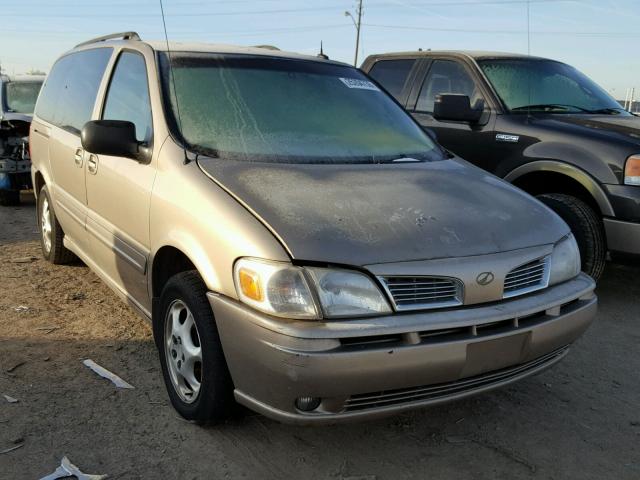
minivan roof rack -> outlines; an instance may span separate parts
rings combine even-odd
[[[115,33],[99,37],[77,44],[74,48],[95,43],[101,42],[113,39],[132,40],[141,40],[141,39],[137,32],[130,31],[126,32]]]
[[[280,48],[277,47],[272,45],[263,44],[261,45],[255,45],[254,48],[258,48],[276,51],[280,51]]]

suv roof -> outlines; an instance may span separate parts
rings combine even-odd
[[[470,58],[476,60],[494,58],[502,58],[506,59],[511,58],[515,59],[524,58],[538,60],[547,60],[546,58],[521,54],[504,52],[484,51],[462,50],[420,50],[416,51],[395,52],[369,55],[369,58],[398,57],[423,57],[436,56],[446,54],[446,55]]]
[[[76,45],[71,51],[79,49],[93,48],[99,43],[108,41],[110,45],[115,45],[124,44],[128,45],[144,43],[156,51],[166,51],[169,49],[176,52],[192,52],[253,55],[282,58],[299,59],[350,66],[349,64],[323,58],[318,56],[308,55],[292,52],[282,51],[270,45],[250,46],[242,46],[226,44],[203,43],[197,42],[169,42],[168,47],[166,41],[143,41],[139,35],[135,32],[121,32],[99,37]]]

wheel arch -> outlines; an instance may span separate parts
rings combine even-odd
[[[40,191],[47,183],[44,177],[44,176],[40,170],[39,170],[34,173],[33,179],[34,195],[37,197]]]
[[[552,189],[560,184],[567,188],[569,192],[556,192],[559,193],[573,193],[580,198],[598,209],[603,216],[615,216],[613,208],[602,187],[585,171],[575,166],[555,160],[540,160],[531,162],[516,168],[507,174],[504,179],[532,194],[545,193],[552,193]]]
[[[150,290],[153,298],[159,297],[165,285],[171,277],[181,272],[193,270],[199,271],[195,264],[191,259],[183,250],[172,245],[165,245],[157,250],[150,264]]]

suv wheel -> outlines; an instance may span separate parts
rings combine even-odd
[[[172,405],[185,419],[194,421],[199,424],[213,423],[229,418],[235,410],[235,402],[233,396],[233,384],[229,373],[212,311],[206,296],[206,287],[196,271],[181,272],[170,278],[163,290],[153,324],[164,380]]]
[[[0,206],[16,206],[20,205],[20,190],[0,190]]]
[[[65,264],[70,263],[76,259],[75,255],[63,245],[64,233],[60,225],[57,220],[49,194],[46,185],[40,191],[38,198],[38,224],[40,228],[40,236],[42,252],[45,259],[54,264]]]
[[[582,270],[596,280],[600,278],[604,270],[607,250],[602,222],[597,213],[590,206],[580,199],[569,195],[552,193],[538,195],[537,198],[553,210],[568,224],[576,239],[579,248],[582,261]]]

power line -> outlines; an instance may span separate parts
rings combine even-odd
[[[332,11],[342,9],[341,5],[331,6],[294,8],[217,12],[167,13],[168,17],[226,16],[256,15]],[[449,7],[466,6],[509,5],[526,4],[527,0],[486,0],[467,1],[433,2],[423,2],[405,3],[409,7]],[[65,14],[53,13],[43,13],[37,16],[33,12],[15,13],[3,11],[2,17],[65,18],[121,17],[123,13],[115,14],[93,13],[69,13]],[[587,0],[528,0],[531,3],[581,3]],[[367,4],[367,8],[396,7],[403,6],[392,2]],[[130,17],[160,17],[158,13],[140,12],[126,13]],[[89,9],[96,7],[92,5],[83,5]],[[182,4],[174,6],[185,6],[188,4]]]
[[[398,25],[390,25],[363,23],[363,26],[378,28],[406,30],[418,30],[423,31],[446,32],[472,33],[493,34],[501,34],[528,35],[526,30],[508,30],[486,29],[451,28],[429,27],[425,27]],[[531,30],[530,34],[546,35],[593,36],[629,37],[636,36],[640,36],[640,33],[620,32],[574,31],[550,31],[538,30],[540,31]]]

